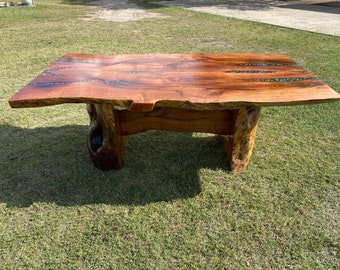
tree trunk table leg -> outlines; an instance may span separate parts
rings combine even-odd
[[[87,145],[89,152],[89,154],[95,166],[103,171],[115,169],[121,169],[123,164],[123,158],[127,137],[128,136],[123,136],[117,135],[117,130],[119,130],[119,122],[115,118],[115,114],[113,106],[106,104],[88,104],[87,109],[90,119],[90,125],[88,133],[88,141]]]
[[[256,135],[256,130],[260,113],[260,107],[244,107],[240,109],[233,111],[233,115],[232,119],[233,123],[233,130],[231,130],[231,135],[223,135],[222,138],[223,144],[229,163],[231,171],[235,172],[239,172],[243,170],[248,164],[251,157]]]

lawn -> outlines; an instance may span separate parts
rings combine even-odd
[[[147,4],[141,4],[150,11],[159,13],[166,17],[124,22],[114,22],[97,19],[86,21],[80,19],[97,9],[72,1],[40,0],[34,7],[0,8],[0,261],[0,269],[339,269],[340,200],[339,196],[340,102],[308,106],[276,107],[262,109],[253,156],[247,169],[236,175],[229,171],[219,137],[208,134],[151,131],[131,136],[127,146],[124,168],[119,171],[101,172],[92,165],[86,149],[86,137],[89,120],[84,105],[72,104],[30,109],[11,109],[8,104],[8,98],[42,71],[45,67],[68,52],[109,54],[120,53],[142,53],[241,52],[286,54],[315,74],[334,89],[340,92],[340,39],[336,37],[282,28],[179,9]]]

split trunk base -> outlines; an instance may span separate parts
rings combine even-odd
[[[149,112],[136,112],[124,110],[115,110],[113,106],[108,104],[88,104],[87,108],[90,118],[90,124],[88,136],[88,148],[91,159],[97,168],[104,170],[121,169],[123,165],[124,152],[127,140],[127,136],[149,130],[166,130],[182,132],[201,132],[217,134],[222,136],[223,145],[229,164],[231,171],[236,172],[242,171],[248,164],[251,156],[256,134],[256,130],[260,112],[260,107],[243,107],[239,109],[207,111],[162,107],[158,107]]]

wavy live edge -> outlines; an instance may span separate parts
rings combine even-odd
[[[67,54],[51,65],[36,78],[17,93],[9,101],[12,108],[48,106],[65,103],[107,103],[122,109],[134,111],[150,111],[157,107],[176,107],[203,110],[239,108],[246,106],[271,106],[311,104],[339,100],[339,94],[306,71],[287,56],[277,55],[247,54],[169,54],[121,55],[101,55]]]
[[[164,100],[151,103],[139,103],[129,100],[124,101],[122,100],[110,100],[97,98],[95,99],[82,98],[72,99],[68,98],[60,99],[55,98],[50,100],[46,99],[42,101],[38,100],[20,101],[10,100],[9,103],[12,108],[24,108],[41,107],[73,103],[98,104],[108,104],[118,110],[125,110],[139,112],[139,111],[148,112],[160,107],[168,107],[195,110],[216,110],[237,109],[245,107],[258,107],[281,106],[304,105],[308,105],[332,102],[340,100],[340,97],[336,98],[337,96],[326,99],[300,100],[295,101],[277,102],[270,103],[268,102],[235,101],[231,102],[209,103],[195,103],[188,101],[180,101]]]
[[[155,54],[133,55],[101,55],[67,54],[51,65],[31,82],[9,99],[10,107],[17,108],[47,106],[68,103],[87,103],[90,120],[88,143],[89,153],[95,165],[102,170],[118,169],[122,167],[124,151],[128,135],[152,129],[192,132],[207,132],[222,135],[223,145],[232,171],[240,171],[246,167],[251,157],[261,106],[304,105],[335,101],[340,99],[340,95],[287,56],[279,55],[247,54]]]

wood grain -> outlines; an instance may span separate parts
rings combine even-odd
[[[268,106],[309,104],[340,100],[340,95],[288,57],[280,55],[246,54],[153,54],[131,55],[101,55],[67,54],[51,65],[37,77],[12,97],[9,101],[11,107],[34,107],[76,102],[89,103],[104,103],[111,104],[116,108],[134,111],[151,111],[156,107],[168,107],[203,110],[220,110],[238,108],[246,106]]]
[[[250,107],[246,108],[244,107],[239,110],[233,112],[233,118],[231,123],[233,124],[232,130],[229,132],[233,135],[226,136],[222,136],[222,140],[223,144],[227,157],[231,171],[235,172],[239,172],[246,168],[250,160],[255,141],[257,127],[260,114],[260,107]]]
[[[248,165],[253,149],[261,106],[269,106],[311,104],[339,100],[340,95],[322,82],[312,74],[306,71],[287,56],[254,54],[181,54],[109,55],[67,54],[50,66],[9,100],[9,105],[15,108],[45,106],[66,103],[87,103],[90,122],[88,137],[88,151],[96,167],[103,170],[120,169],[123,165],[123,158],[127,137],[129,135],[152,129],[156,129],[189,132],[207,132],[222,135],[224,147],[232,171],[239,172]]]
[[[95,166],[100,169],[105,171],[115,169],[122,169],[124,154],[127,137],[118,135],[116,133],[116,126],[120,124],[115,119],[115,114],[111,105],[103,104],[89,104],[87,107],[88,113],[90,117],[90,124],[88,134],[88,145],[89,154]]]
[[[227,110],[205,111],[176,108],[169,108],[159,107],[150,112],[133,112],[126,110],[116,111],[116,117],[119,118],[120,128],[116,130],[117,134],[122,135],[129,135],[151,130],[163,130],[183,132],[198,132],[218,134],[224,135],[229,134],[232,127],[232,119],[231,119],[233,110]]]

